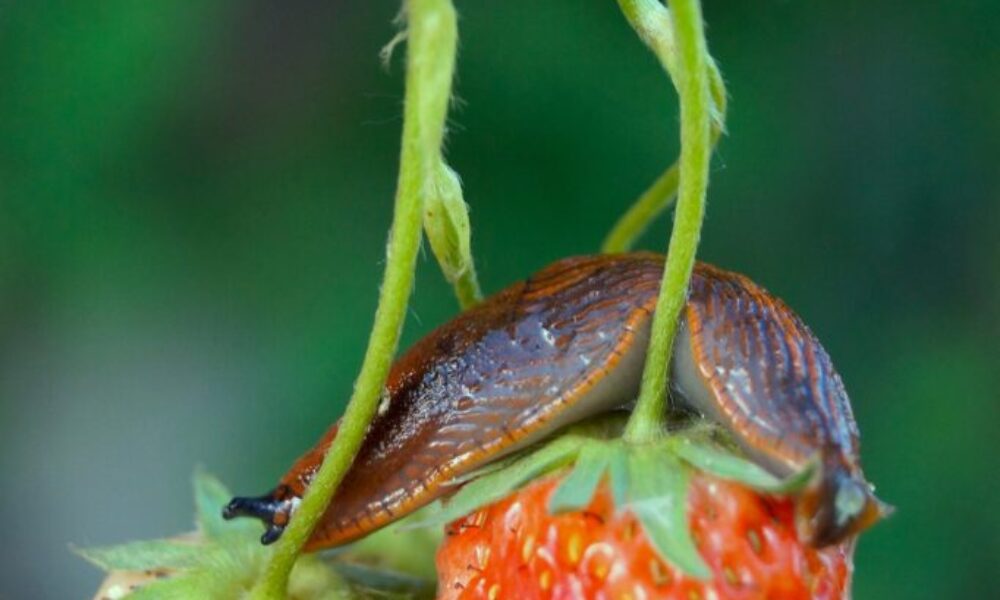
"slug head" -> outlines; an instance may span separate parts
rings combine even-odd
[[[265,545],[271,544],[280,538],[288,522],[300,499],[287,485],[280,485],[269,493],[258,497],[235,497],[224,507],[222,515],[225,520],[246,516],[256,518],[262,521],[266,528],[260,542]]]
[[[861,476],[839,466],[824,468],[818,483],[811,486],[800,496],[796,510],[796,522],[799,536],[816,548],[839,543],[858,534],[893,512],[894,508],[875,497],[871,486]]]

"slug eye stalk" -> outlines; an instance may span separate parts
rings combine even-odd
[[[292,494],[288,486],[281,485],[267,494],[256,497],[237,497],[230,501],[223,510],[222,515],[224,519],[229,520],[238,517],[250,517],[260,519],[267,527],[261,537],[261,543],[265,545],[271,544],[280,538],[299,500],[298,496]]]

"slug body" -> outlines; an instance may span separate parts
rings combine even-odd
[[[369,533],[452,491],[455,479],[588,416],[628,406],[637,395],[663,267],[661,255],[638,253],[574,258],[556,262],[526,281],[514,284],[429,334],[399,358],[390,372],[378,412],[353,463],[306,547],[312,550],[345,544]],[[743,276],[698,263],[674,346],[671,390],[674,400],[722,425],[754,460],[779,476],[792,473],[815,461],[820,465],[816,479],[798,502],[801,534],[817,546],[836,542],[874,522],[884,510],[863,478],[858,459],[858,433],[845,390],[825,351],[802,322],[781,302]],[[271,493],[257,498],[235,498],[223,511],[227,518],[243,515],[259,517],[268,527],[261,541],[272,543],[282,532],[336,434],[336,423],[314,448],[300,458]]]

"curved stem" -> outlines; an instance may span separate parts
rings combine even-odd
[[[677,192],[679,177],[679,163],[676,162],[669,166],[617,221],[602,243],[601,251],[605,253],[624,252],[630,250],[638,239],[655,219],[672,204]]]
[[[362,366],[338,433],[317,473],[273,552],[261,578],[250,594],[255,599],[284,598],[289,575],[299,554],[325,510],[360,446],[366,430],[376,411],[382,389],[397,348],[413,283],[414,273],[421,237],[422,200],[424,195],[425,174],[431,172],[440,147],[454,61],[456,40],[456,16],[450,0],[406,0],[409,26],[406,89],[400,170],[392,226],[387,247],[387,260],[374,323]]]
[[[482,300],[482,294],[477,275],[474,265],[470,264],[469,268],[453,283],[454,290],[460,306],[464,310],[476,305]]]
[[[639,399],[626,427],[625,438],[634,442],[646,441],[659,435],[666,402],[667,378],[678,318],[686,300],[687,288],[693,268],[703,217],[712,144],[711,126],[712,112],[709,61],[704,35],[700,3],[696,0],[671,0],[673,34],[676,41],[676,84],[680,99],[681,126],[680,137],[681,143],[678,202],[659,297],[653,319],[650,344],[644,368]]]
[[[670,206],[676,196],[679,176],[679,162],[675,162],[644,192],[616,222],[602,244],[601,251],[606,253],[623,252],[630,250],[652,222]],[[677,74],[676,45],[669,11],[656,0],[618,0],[622,13],[641,39],[656,56],[676,86]],[[716,64],[708,56],[708,64],[712,102],[712,144],[713,148],[724,131],[727,98],[723,80]]]

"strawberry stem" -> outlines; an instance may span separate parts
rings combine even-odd
[[[629,22],[640,24],[635,28],[671,74],[679,94],[681,119],[678,200],[660,292],[653,320],[651,338],[637,404],[626,427],[625,438],[632,442],[647,442],[660,435],[665,412],[669,365],[678,319],[686,301],[687,288],[693,268],[703,218],[713,140],[711,123],[713,116],[710,84],[712,68],[705,41],[700,3],[696,0],[670,0],[671,13],[652,0],[618,0]]]
[[[626,252],[632,248],[640,236],[646,231],[650,224],[672,204],[676,196],[679,177],[679,162],[674,162],[652,183],[617,221],[602,243],[601,251],[605,253],[613,253]]]
[[[408,41],[405,102],[400,169],[392,225],[389,236],[386,265],[375,318],[364,360],[338,434],[283,535],[277,543],[261,578],[251,592],[251,598],[259,600],[285,597],[290,572],[303,547],[320,519],[359,448],[367,428],[375,414],[382,389],[397,348],[413,284],[416,261],[420,244],[424,200],[441,160],[441,145],[455,59],[457,36],[456,14],[450,0],[407,0]]]
[[[670,206],[677,194],[680,166],[677,160],[667,168],[639,197],[619,219],[608,233],[602,245],[602,252],[609,253],[624,252],[630,250],[652,222]],[[624,15],[641,39],[657,57],[672,80],[677,81],[676,48],[669,12],[656,0],[619,0],[619,4]],[[711,140],[713,148],[724,131],[727,102],[725,86],[718,68],[711,56],[707,56],[712,104]]]

